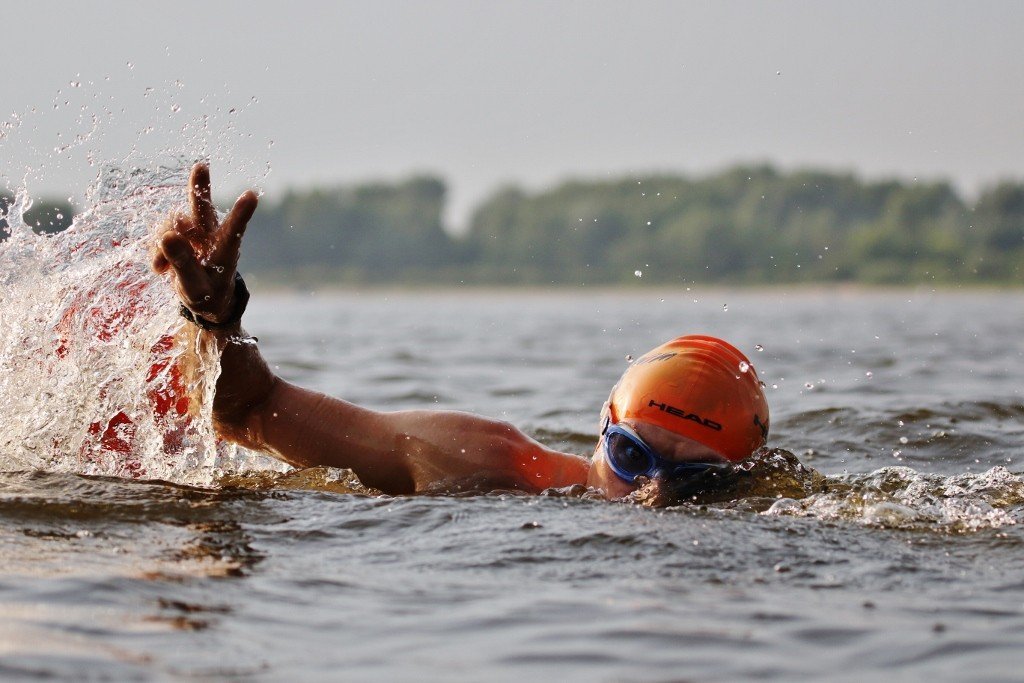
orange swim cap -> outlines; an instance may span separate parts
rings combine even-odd
[[[769,426],[769,409],[758,376],[747,358],[732,345],[711,336],[690,335],[677,338],[652,350],[634,362],[625,372],[612,390],[607,405],[613,422],[629,418],[652,424],[692,439],[714,450],[732,462],[743,460],[766,442]]]

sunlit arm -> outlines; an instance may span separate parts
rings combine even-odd
[[[421,410],[390,412],[374,411],[288,383],[274,375],[254,344],[229,341],[233,334],[219,332],[222,370],[214,399],[214,424],[220,436],[252,449],[265,451],[294,466],[328,466],[352,469],[365,484],[392,494],[452,489],[459,487],[516,489],[535,493],[549,488],[586,482],[588,466],[586,459],[548,449],[509,424],[462,412]]]
[[[214,426],[220,436],[252,449],[265,451],[294,466],[329,466],[352,469],[365,484],[389,493],[407,493],[456,488],[512,488],[536,493],[545,488],[587,482],[587,460],[548,449],[508,424],[464,413],[425,411],[377,412],[289,384],[273,374],[254,343],[246,340],[238,321],[244,308],[244,291],[240,299],[235,279],[242,237],[259,201],[251,190],[242,194],[221,222],[211,200],[209,167],[201,162],[192,168],[188,189],[190,212],[173,214],[162,227],[154,248],[152,267],[157,274],[170,273],[179,299],[206,330],[187,328],[189,334],[202,334],[201,342],[214,341],[221,356],[221,368],[213,403]]]

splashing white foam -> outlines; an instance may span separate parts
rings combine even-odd
[[[1024,502],[1024,480],[1000,465],[982,473],[947,476],[921,473],[907,467],[886,467],[865,475],[849,475],[829,480],[829,490],[798,500],[787,498],[778,500],[762,514],[810,517],[827,520],[848,520],[871,526],[905,529],[930,529],[961,533],[1011,526],[1018,523],[1019,508]]]
[[[153,232],[171,210],[184,208],[188,163],[148,170],[105,168],[87,195],[87,207],[65,232],[52,236],[35,235],[21,218],[30,203],[22,191],[9,211],[10,236],[0,246],[0,402],[7,407],[7,418],[0,423],[0,470],[36,469],[163,480],[202,485],[212,483],[221,471],[242,469],[265,460],[217,442],[210,426],[211,399],[219,367],[214,354],[200,351],[195,386],[188,387],[177,363],[188,349],[174,334],[181,324],[171,287],[148,268]],[[190,403],[188,396],[198,389],[206,399]]]

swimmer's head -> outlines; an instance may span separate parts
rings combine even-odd
[[[769,409],[757,373],[746,357],[732,345],[711,336],[690,335],[677,338],[652,350],[632,363],[611,391],[601,422],[615,424],[622,421],[652,425],[701,444],[730,462],[737,462],[746,458],[766,443],[769,427]]]

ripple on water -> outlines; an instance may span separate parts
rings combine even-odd
[[[1017,525],[1021,517],[1020,505],[1024,505],[1024,479],[998,466],[982,473],[948,476],[923,474],[907,467],[886,467],[865,475],[852,475],[830,478],[824,491],[799,500],[788,498],[778,500],[762,514],[812,517],[823,520],[846,520],[884,528],[930,530],[948,533],[965,533]]]

